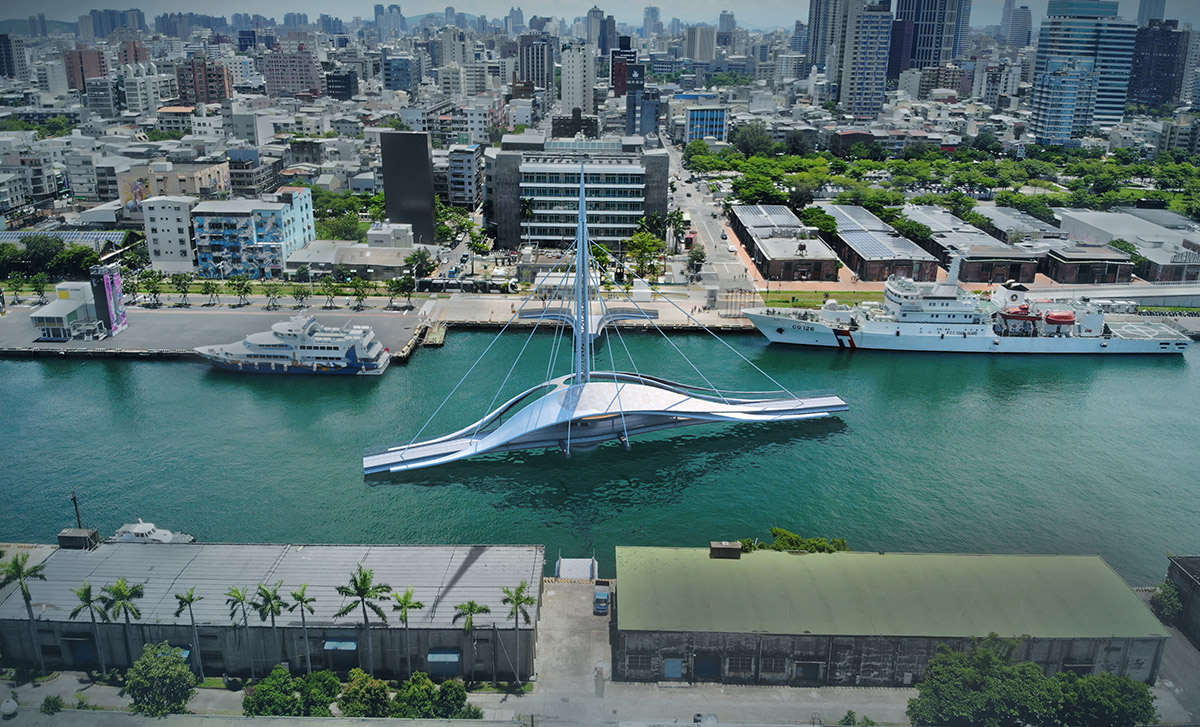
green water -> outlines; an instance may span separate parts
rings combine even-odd
[[[0,361],[0,541],[49,541],[74,519],[68,494],[78,488],[85,520],[107,534],[137,517],[211,541],[459,543],[543,543],[549,558],[595,553],[610,573],[614,544],[700,545],[714,539],[760,536],[775,524],[807,534],[846,537],[857,550],[1102,554],[1130,583],[1147,584],[1163,578],[1167,553],[1200,553],[1200,433],[1200,346],[1183,357],[1088,358],[857,353],[768,347],[759,336],[733,336],[723,340],[792,390],[834,388],[852,408],[839,418],[780,426],[698,427],[633,441],[631,452],[614,445],[566,458],[557,450],[496,456],[410,474],[410,480],[368,487],[360,477],[363,448],[405,442],[414,435],[492,339],[492,334],[452,332],[444,349],[419,351],[413,362],[375,378],[238,376],[189,362]],[[486,411],[527,336],[502,337],[422,436],[429,437],[469,423]],[[730,388],[770,388],[770,384],[716,340],[696,334],[672,338],[713,384]],[[623,340],[646,372],[698,383],[705,381],[662,339],[640,334]],[[543,380],[554,338],[542,333],[532,338],[501,397]],[[596,367],[609,368],[608,348],[600,349]],[[568,351],[560,350],[556,372],[562,373]]]

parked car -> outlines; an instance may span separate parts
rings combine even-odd
[[[727,234],[724,232],[722,232],[720,237],[721,237],[722,240],[724,240],[728,239]]]
[[[449,269],[448,274],[448,278],[456,278],[459,271],[459,266],[453,266]]]
[[[598,586],[596,587],[593,604],[593,611],[594,615],[607,615],[609,611],[610,599],[610,594],[607,586]]]

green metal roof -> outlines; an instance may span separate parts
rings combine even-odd
[[[1044,638],[1164,637],[1168,634],[1131,589],[1099,556],[971,555],[864,553],[804,554],[765,551],[743,554],[740,560],[712,559],[705,548],[620,547],[616,548],[618,625],[624,631],[669,631],[866,636],[870,635],[949,637],[1029,635]]]

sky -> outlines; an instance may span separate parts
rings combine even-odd
[[[95,7],[140,7],[152,26],[152,16],[166,12],[195,12],[230,15],[235,12],[258,13],[281,20],[284,12],[307,12],[313,21],[321,13],[333,14],[348,20],[356,15],[366,18],[373,15],[374,0],[359,0],[331,5],[325,0],[290,0],[286,5],[260,0],[207,0],[203,4],[190,0],[158,0],[154,2],[127,0],[97,5],[95,0],[43,0],[35,5],[21,7],[45,13],[48,19],[71,21]],[[685,3],[656,0],[664,23],[677,16],[686,23],[707,22],[715,25],[721,9],[733,9],[741,26],[755,28],[791,27],[798,18],[807,22],[809,0],[751,0],[744,2],[729,0],[689,0]],[[495,17],[506,13],[510,4],[521,6],[527,19],[532,15],[557,15],[568,20],[584,15],[594,2],[620,22],[640,25],[645,2],[630,0],[581,0],[577,3],[565,3],[559,0],[450,0],[458,11]],[[1003,0],[973,0],[972,27],[999,24]],[[1166,16],[1200,26],[1200,0],[1166,0]],[[437,5],[425,0],[419,3],[412,0],[384,0],[384,4],[398,3],[407,16],[444,11],[445,4]],[[1036,27],[1045,11],[1047,0],[1017,0],[1017,5],[1030,5]],[[1139,0],[1119,0],[1123,17],[1136,20]],[[10,12],[0,14],[23,18],[26,14]]]

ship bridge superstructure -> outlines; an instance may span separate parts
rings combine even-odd
[[[628,448],[631,436],[705,423],[772,423],[821,418],[848,409],[847,403],[831,391],[794,395],[722,340],[728,349],[773,383],[776,388],[768,391],[729,391],[717,389],[690,360],[686,361],[705,382],[704,386],[679,383],[638,371],[596,370],[593,345],[599,332],[609,326],[618,337],[621,330],[611,324],[623,319],[644,319],[657,329],[656,312],[644,310],[629,297],[630,308],[609,308],[602,297],[595,297],[599,312],[593,311],[593,292],[601,287],[604,272],[595,263],[587,223],[587,202],[580,184],[576,238],[561,260],[574,271],[568,306],[527,310],[532,295],[526,298],[498,336],[515,320],[541,319],[571,328],[571,372],[549,379],[508,399],[471,425],[439,437],[421,440],[429,420],[408,443],[363,455],[364,477],[384,478],[416,469],[451,463],[482,454],[557,447],[569,457],[572,451],[592,449],[605,442],[618,441]],[[430,419],[437,415],[459,388],[455,386]],[[629,276],[638,277],[631,268],[617,261]],[[683,314],[699,325],[688,313],[671,302]],[[477,367],[478,359],[463,378]]]

